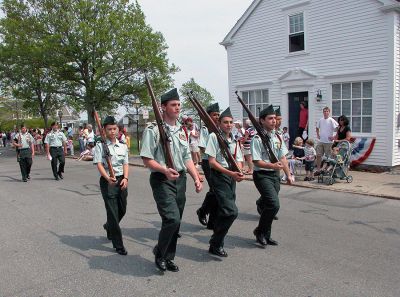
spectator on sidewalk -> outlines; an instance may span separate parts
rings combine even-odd
[[[295,174],[295,166],[298,165],[302,165],[304,162],[304,156],[305,156],[303,144],[303,139],[300,137],[296,137],[293,144],[293,151],[291,159],[288,159],[290,172],[294,180]]]
[[[341,142],[346,141],[350,141],[352,136],[351,133],[351,129],[349,126],[349,122],[348,118],[344,115],[341,115],[338,119],[338,124],[339,124],[336,135],[335,134],[334,141],[334,145],[332,146],[336,146]]]
[[[297,133],[297,137],[303,137],[303,132],[306,131],[307,133],[308,123],[308,114],[307,103],[305,102],[300,102],[299,124],[299,125]]]
[[[317,123],[316,131],[317,135],[318,143],[316,148],[317,158],[316,157],[317,165],[317,172],[319,172],[321,168],[321,160],[324,155],[328,156],[331,152],[331,149],[334,138],[334,135],[338,127],[338,123],[330,116],[330,108],[326,106],[323,110],[323,117]]]
[[[288,132],[288,128],[286,126],[285,128],[284,126],[283,131],[282,137],[285,144],[287,148],[288,150],[289,148],[289,146],[290,136]]]
[[[89,144],[94,144],[95,142],[95,136],[92,125],[90,124],[88,124],[87,127],[87,131],[86,142]]]
[[[247,163],[248,169],[245,173],[246,174],[252,175],[253,173],[253,162],[250,148],[251,146],[251,141],[255,134],[256,134],[256,130],[255,129],[252,125],[251,119],[247,119],[245,122],[245,134],[242,141],[243,143],[243,151],[244,155],[245,163]]]

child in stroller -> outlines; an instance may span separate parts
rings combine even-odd
[[[318,182],[323,182],[325,176],[327,185],[332,185],[338,177],[340,180],[346,179],[347,183],[351,183],[353,179],[351,175],[348,175],[348,170],[350,165],[351,147],[349,141],[344,141],[333,147],[332,148],[330,157],[323,158],[323,164],[320,171],[315,173],[318,177]]]

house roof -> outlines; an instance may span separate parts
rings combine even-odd
[[[234,36],[251,15],[253,12],[263,0],[254,0],[239,19],[226,36],[220,44],[226,47],[230,45],[232,45],[232,39]],[[383,12],[395,10],[400,12],[400,0],[375,0],[378,2],[384,5],[381,9]]]

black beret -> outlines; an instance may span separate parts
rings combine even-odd
[[[229,117],[233,118],[232,114],[230,110],[230,108],[229,106],[226,110],[221,113],[219,119],[221,119],[225,117]]]
[[[269,105],[269,106],[262,110],[259,115],[259,118],[264,118],[269,115],[275,115],[276,113],[273,107],[273,105]]]
[[[174,88],[161,96],[161,104],[165,103],[171,100],[179,100],[179,95],[176,88]]]
[[[275,110],[276,116],[281,116],[281,113],[280,106]]]
[[[206,110],[206,111],[209,115],[211,112],[220,112],[219,105],[218,103],[214,103],[214,104],[209,105]]]
[[[117,123],[114,117],[112,116],[108,116],[104,119],[103,123],[103,127],[107,126],[108,125],[117,125]]]

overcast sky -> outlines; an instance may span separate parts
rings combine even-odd
[[[178,88],[192,77],[203,87],[210,91],[217,101],[221,102],[221,108],[227,107],[229,103],[228,92],[228,74],[226,50],[219,44],[252,2],[252,0],[181,0],[139,0],[148,22],[155,30],[162,32],[169,47],[168,54],[170,61],[176,64],[182,70],[174,75],[176,86]]]

